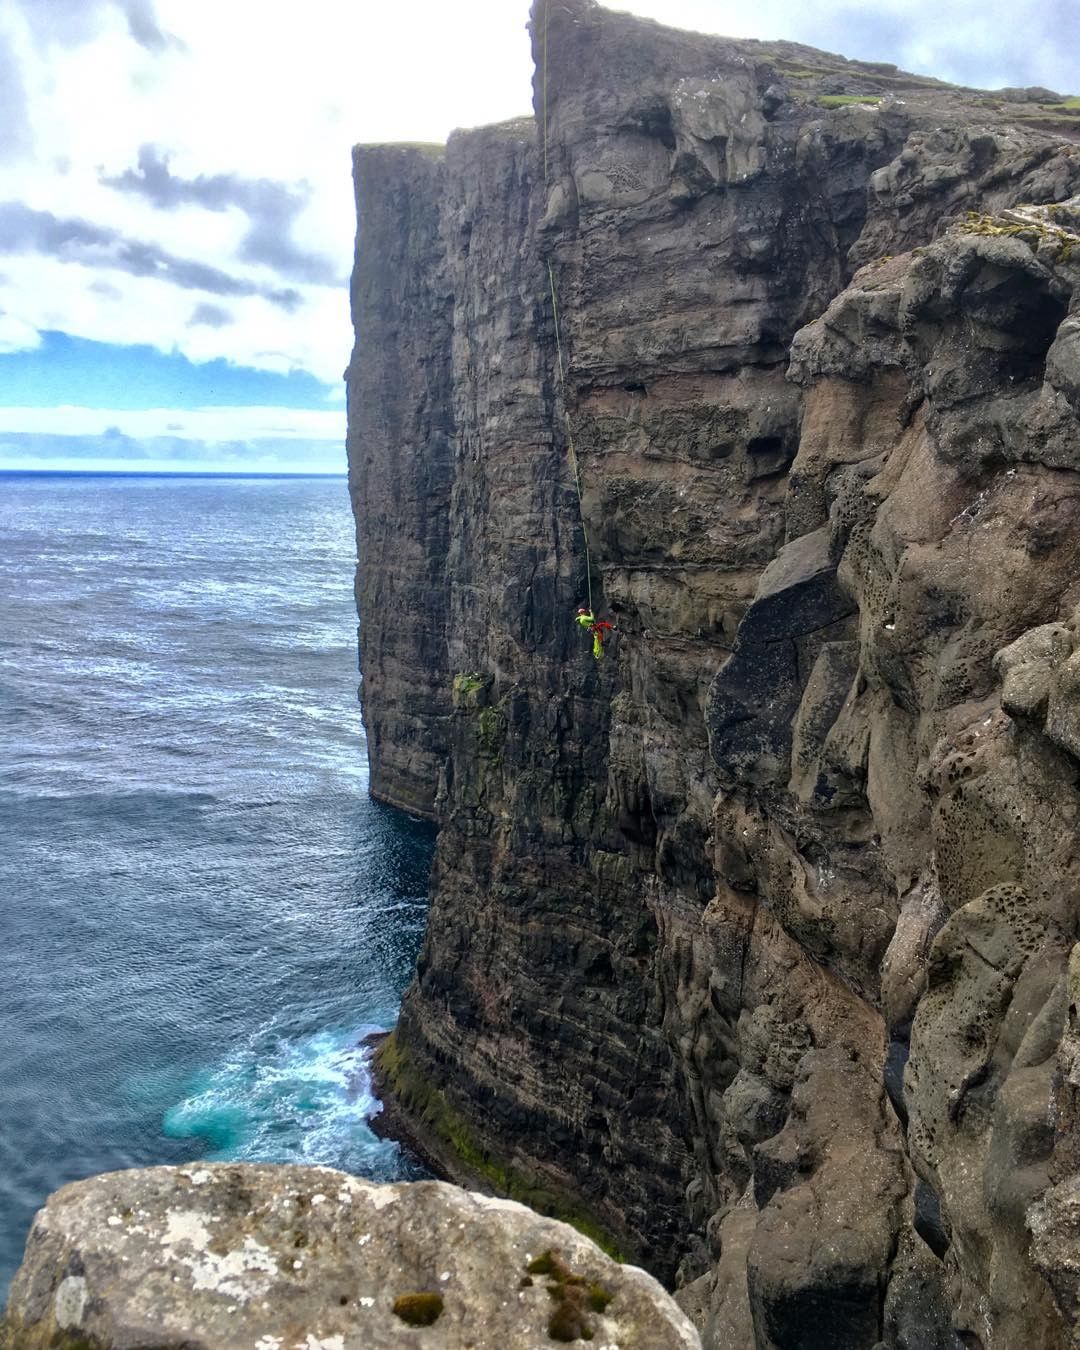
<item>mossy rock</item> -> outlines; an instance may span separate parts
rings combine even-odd
[[[432,1142],[449,1150],[468,1174],[466,1183],[475,1178],[486,1183],[495,1191],[573,1227],[618,1262],[629,1258],[611,1233],[574,1198],[524,1176],[493,1155],[484,1145],[468,1122],[450,1105],[445,1096],[419,1067],[395,1031],[385,1038],[375,1055],[376,1064],[403,1110],[432,1138]],[[451,1162],[447,1169],[452,1173],[456,1171]]]
[[[473,672],[458,672],[452,678],[452,701],[455,708],[468,711],[485,707],[489,701],[491,691],[494,684],[494,676]]]
[[[490,758],[499,754],[505,740],[507,725],[506,717],[500,709],[492,707],[483,707],[477,718],[477,735],[481,750]]]
[[[596,1330],[589,1314],[602,1315],[613,1300],[615,1294],[599,1281],[591,1281],[574,1271],[558,1250],[549,1249],[528,1263],[526,1269],[528,1276],[537,1275],[547,1277],[546,1289],[554,1304],[548,1324],[548,1334],[553,1341],[563,1342],[593,1339]]]
[[[657,1282],[640,1269],[614,1263],[581,1235],[522,1206],[492,1203],[490,1199],[435,1180],[381,1186],[325,1167],[201,1163],[110,1173],[63,1187],[38,1215],[0,1325],[3,1350],[129,1350],[133,1345],[226,1347],[295,1346],[299,1335],[310,1346],[535,1346],[570,1340],[674,1350],[700,1346],[691,1324]],[[554,1254],[548,1274],[523,1283],[523,1264],[537,1251]],[[298,1224],[309,1238],[299,1259],[294,1243]],[[125,1208],[138,1213],[138,1225],[115,1222]]]
[[[399,1294],[392,1306],[392,1311],[400,1320],[413,1327],[424,1327],[433,1325],[443,1313],[444,1301],[440,1294],[427,1292]]]
[[[994,238],[1002,237],[1019,239],[1036,252],[1042,244],[1049,244],[1054,248],[1053,258],[1056,263],[1068,263],[1079,241],[1077,235],[1056,225],[1036,220],[1019,222],[1009,221],[970,210],[956,228],[962,233]]]
[[[402,141],[400,142],[379,142],[361,143],[357,146],[357,150],[385,149],[385,150],[417,152],[431,159],[442,159],[446,152],[446,144],[436,142]]]

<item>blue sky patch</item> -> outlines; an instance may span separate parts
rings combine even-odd
[[[41,345],[35,349],[0,355],[0,407],[49,407],[71,405],[101,409],[186,408],[240,406],[285,407],[303,409],[323,409],[344,403],[344,391],[323,383],[304,371],[293,371],[287,375],[235,365],[222,359],[197,364],[177,352],[166,354],[148,345],[121,346],[73,337],[60,331],[43,332]]]

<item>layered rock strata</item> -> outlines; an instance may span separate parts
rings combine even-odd
[[[378,268],[356,268],[351,289],[353,317],[359,335],[347,388],[349,411],[349,478],[358,524],[356,598],[361,621],[365,715],[373,796],[430,819],[448,744],[446,726],[451,710],[445,653],[449,584],[446,562],[452,470],[451,358],[452,295],[445,278],[440,233],[443,168],[441,157],[421,150],[407,156],[371,151],[364,156],[366,185],[389,209],[365,220],[365,257],[382,259]]]
[[[61,1188],[37,1215],[0,1329],[3,1350],[271,1350],[482,1350],[537,1350],[573,1340],[670,1350],[701,1350],[697,1333],[664,1290],[642,1270],[617,1264],[571,1227],[540,1217],[519,1204],[472,1195],[437,1181],[380,1186],[322,1167],[202,1164],[185,1168],[163,1167],[102,1175]]]
[[[358,149],[357,351],[350,369],[350,439],[359,538],[366,718],[394,743],[372,766],[382,796],[409,771],[441,824],[427,939],[396,1030],[379,1056],[388,1106],[441,1169],[572,1219],[672,1281],[712,1347],[1068,1346],[1077,1314],[1075,1038],[1069,963],[1080,905],[1073,845],[1077,797],[1080,385],[1078,325],[1080,125],[1046,90],[1015,102],[800,48],[679,34],[578,0],[534,6],[536,121],[456,134],[438,161],[406,147]],[[619,627],[607,659],[593,663],[573,619],[586,593],[582,524],[592,545],[594,601]],[[364,596],[422,585],[426,635],[415,649]],[[558,383],[548,264],[569,368]],[[566,449],[568,421],[581,470],[580,508]],[[395,517],[390,492],[428,518]]]

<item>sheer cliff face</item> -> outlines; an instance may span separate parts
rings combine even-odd
[[[350,458],[358,524],[364,692],[375,792],[441,821],[428,937],[396,1031],[380,1056],[389,1109],[445,1170],[573,1218],[680,1285],[709,1346],[867,1348],[1068,1345],[1077,1308],[1077,960],[1069,961],[1080,902],[1075,846],[1079,744],[1080,326],[1070,315],[1080,264],[1075,211],[1009,211],[1019,203],[1061,203],[1080,190],[1080,149],[1036,104],[1009,104],[797,47],[705,39],[566,0],[534,11],[537,120],[455,135],[440,159],[406,147],[358,149],[357,349],[350,370]],[[596,665],[572,619],[586,595],[582,516],[592,545],[594,602],[619,625],[611,652]],[[569,372],[558,384],[547,263],[551,263]],[[582,470],[581,513],[565,448],[568,417]]]
[[[351,300],[358,344],[347,376],[349,481],[357,523],[357,603],[361,621],[363,696],[373,796],[431,818],[442,765],[446,758],[450,701],[446,645],[450,576],[445,562],[450,535],[449,503],[454,474],[451,335],[454,301],[445,269],[440,202],[445,178],[441,155],[371,149],[363,153],[363,190],[381,209],[364,211],[361,238],[364,265],[354,269]]]

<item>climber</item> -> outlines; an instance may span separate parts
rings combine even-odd
[[[592,611],[582,607],[578,609],[576,619],[580,626],[592,635],[593,642],[592,651],[594,657],[598,662],[603,656],[603,647],[608,634],[613,630],[612,624],[606,621],[597,620]]]

